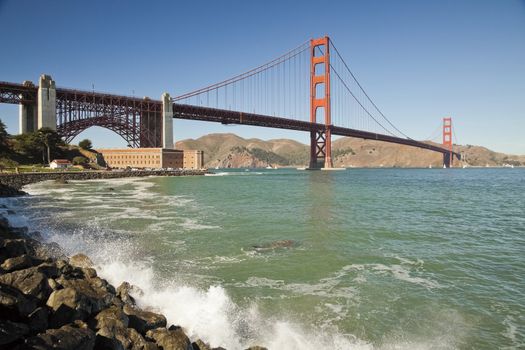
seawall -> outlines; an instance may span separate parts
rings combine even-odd
[[[0,174],[0,189],[0,196],[4,196],[17,195],[23,186],[42,181],[51,180],[59,180],[63,181],[74,180],[112,179],[119,178],[156,176],[192,176],[203,175],[210,172],[206,170],[140,170],[138,171],[96,171],[66,172],[27,173],[13,174]]]

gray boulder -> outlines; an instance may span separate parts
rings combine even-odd
[[[48,327],[48,322],[49,312],[47,307],[37,307],[32,313],[28,315],[29,327],[33,333],[44,332]]]
[[[167,322],[165,317],[163,315],[148,311],[145,311],[127,304],[125,304],[123,308],[124,313],[128,316],[129,320],[129,327],[135,329],[140,333],[144,335],[150,330],[155,329],[161,327],[166,327]]]
[[[146,341],[134,328],[112,327],[104,327],[97,331],[96,343],[95,345],[96,349],[125,350],[159,350],[158,346],[154,343]]]
[[[40,300],[46,300],[51,290],[47,281],[47,276],[43,273],[38,271],[38,266],[26,269],[12,272],[0,276],[0,283],[13,287],[21,291],[23,294],[34,297]]]
[[[202,341],[201,339],[197,339],[196,341],[192,343],[192,346],[194,350],[211,350],[210,346]]]
[[[94,265],[90,258],[84,254],[80,253],[69,258],[69,264],[76,267],[81,268],[92,268]]]
[[[95,345],[97,349],[119,350],[123,350],[131,348],[132,342],[128,337],[128,333],[126,328],[120,327],[103,327],[97,331],[96,336],[96,341]]]
[[[8,320],[0,319],[0,347],[2,347],[20,340],[29,333],[29,329],[27,325],[20,323],[13,322]]]
[[[146,341],[142,335],[132,328],[128,328],[128,337],[131,341],[132,345],[131,344],[130,350],[157,350],[159,349],[157,345],[156,344],[152,342]]]
[[[136,287],[131,285],[127,282],[123,282],[117,289],[116,291],[117,295],[125,304],[129,304],[133,306],[136,306],[136,302],[134,298],[129,294],[132,292],[136,292],[141,293],[141,290]]]
[[[33,266],[33,260],[29,255],[25,254],[24,254],[17,257],[9,258],[4,261],[0,267],[6,272],[10,272],[27,268]]]
[[[5,315],[3,318],[7,318],[7,315],[11,316],[10,318],[21,318],[26,317],[36,309],[37,305],[36,300],[32,298],[25,296],[22,292],[17,289],[7,285],[0,283],[0,314]]]
[[[25,348],[42,350],[47,349],[70,350],[92,350],[95,346],[95,333],[87,327],[86,323],[79,321],[74,323],[65,325],[58,329],[49,329],[44,333],[39,334],[26,340]]]
[[[182,328],[178,328],[174,329],[171,326],[170,329],[163,328],[159,328],[150,330],[146,333],[146,339],[150,339],[156,343],[161,349],[180,350],[193,350],[192,344],[189,339],[183,331]]]
[[[28,247],[26,239],[5,239],[2,241],[0,241],[0,259],[2,262],[6,259],[28,254],[30,251]]]
[[[99,329],[106,327],[109,328],[113,328],[117,327],[124,328],[128,328],[129,323],[129,319],[120,307],[112,306],[106,309],[105,309],[100,312],[94,317],[93,326],[92,328]]]
[[[54,328],[77,319],[86,320],[88,317],[97,313],[111,305],[114,296],[106,291],[92,287],[87,280],[74,280],[67,283],[63,289],[59,289],[52,292],[47,302],[47,306],[51,308],[53,312],[49,321]]]

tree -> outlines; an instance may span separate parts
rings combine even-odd
[[[41,148],[40,141],[35,132],[27,133],[14,136],[14,143],[13,147],[15,152],[19,153],[31,158],[37,158],[41,153]]]
[[[51,161],[51,152],[56,153],[57,147],[65,144],[56,131],[46,127],[38,130],[37,133],[37,137],[41,144],[42,151],[47,150],[47,163],[49,164]],[[43,163],[46,163],[44,157],[43,158]]]
[[[73,158],[73,164],[76,165],[85,165],[90,161],[85,157],[81,156],[77,156]]]
[[[0,153],[4,153],[8,151],[9,149],[8,141],[9,135],[6,130],[6,127],[2,120],[0,120]]]
[[[91,140],[87,139],[85,139],[79,142],[79,147],[86,150],[90,150],[92,148],[92,144]]]
[[[57,154],[60,146],[64,145],[63,141],[55,131],[49,128],[42,128],[37,131],[14,136],[14,148],[15,152],[20,153],[32,159],[38,159],[41,155],[42,159],[42,163],[46,163],[46,153],[47,155],[47,164],[51,161],[51,154]]]

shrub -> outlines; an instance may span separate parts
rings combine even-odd
[[[85,157],[81,156],[77,156],[73,158],[73,164],[76,165],[84,165],[88,163],[88,159]]]
[[[79,147],[86,150],[90,150],[92,148],[92,144],[91,140],[87,139],[85,139],[79,142]]]

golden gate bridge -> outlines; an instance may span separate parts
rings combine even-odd
[[[332,168],[331,145],[332,136],[337,135],[395,143],[442,153],[444,166],[451,167],[454,157],[460,159],[460,154],[453,151],[451,118],[443,118],[442,146],[415,140],[405,134],[380,110],[367,93],[328,36],[310,40],[281,56],[258,67],[228,79],[173,98],[165,93],[160,100],[62,88],[57,88],[50,76],[42,76],[38,87],[27,81],[21,84],[0,81],[0,103],[20,104],[20,131],[25,132],[47,127],[54,129],[68,142],[92,125],[111,129],[126,140],[131,147],[173,147],[172,119],[184,119],[304,131],[310,133],[310,168]]]

